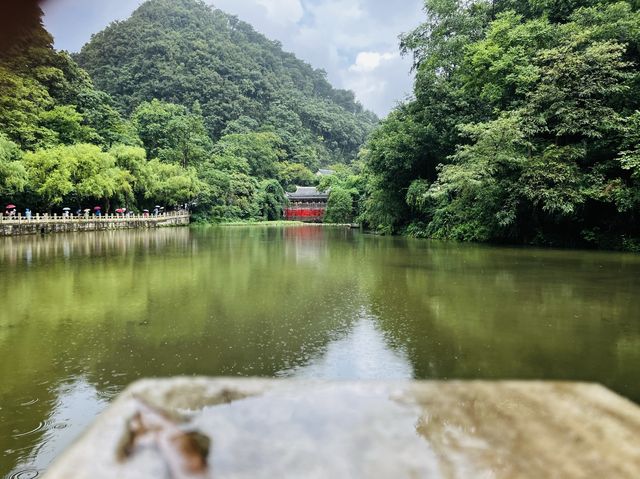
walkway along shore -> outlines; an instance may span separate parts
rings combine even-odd
[[[181,226],[190,224],[190,214],[186,211],[164,213],[157,216],[132,215],[128,216],[117,215],[92,216],[80,216],[36,215],[30,218],[22,216],[6,216],[0,217],[0,236],[13,236],[41,234],[120,229],[152,228],[170,226]]]

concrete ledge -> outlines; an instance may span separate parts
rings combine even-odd
[[[131,385],[94,424],[47,472],[46,479],[160,478],[181,477],[238,478],[536,478],[640,478],[640,408],[597,384],[526,382],[423,382],[389,383],[365,382],[347,383],[303,382],[288,380],[177,378],[164,380],[144,380]],[[141,441],[122,455],[123,444],[129,443],[131,420],[140,411],[141,403],[161,412],[166,420],[178,414],[183,418],[175,422],[178,431],[198,431],[210,439],[206,471],[177,474],[158,443]]]

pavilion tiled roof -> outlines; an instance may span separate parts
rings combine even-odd
[[[329,196],[327,192],[321,192],[315,187],[297,187],[296,192],[292,193],[287,193],[287,197],[291,200],[315,200],[322,201],[327,200]]]

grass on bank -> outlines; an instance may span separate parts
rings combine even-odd
[[[281,227],[304,226],[320,226],[343,227],[351,227],[351,224],[325,223],[307,223],[299,221],[294,221],[276,220],[272,221],[250,220],[235,220],[233,221],[207,222],[208,221],[197,221],[191,224],[197,226],[220,226],[224,227],[245,226]]]
[[[232,221],[197,221],[191,224],[197,226],[221,226],[225,227],[238,226],[263,226],[267,227],[276,226],[300,226],[306,223],[295,221],[286,221],[282,220],[272,221],[248,220],[234,220]]]

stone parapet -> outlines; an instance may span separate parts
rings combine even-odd
[[[640,478],[640,408],[599,385],[578,383],[453,381],[449,382],[303,382],[286,380],[178,378],[163,380],[144,380],[129,387],[78,441],[45,473],[45,479],[248,478],[495,478],[631,478]]]
[[[132,215],[128,216],[106,215],[98,217],[93,215],[89,216],[34,216],[30,218],[22,217],[0,217],[0,236],[14,236],[40,234],[59,233],[124,229],[150,228],[187,225],[191,222],[189,213],[179,213],[168,213],[157,216]]]

